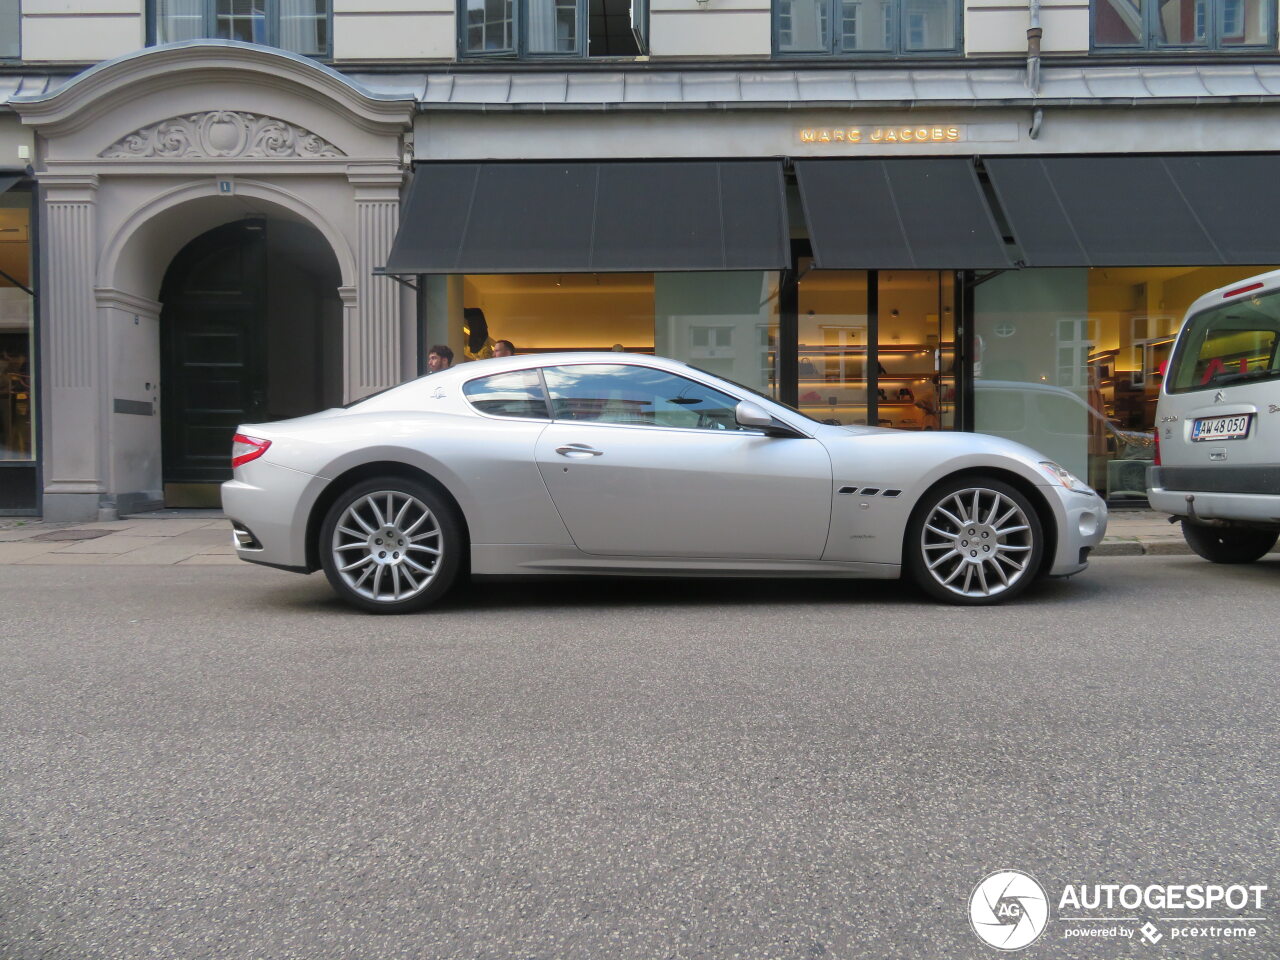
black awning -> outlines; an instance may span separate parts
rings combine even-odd
[[[795,165],[816,266],[823,268],[868,269],[963,269],[1006,268],[1012,265],[970,160],[963,158],[914,158],[884,160],[862,159],[797,160]]]
[[[1280,200],[1273,185],[1280,174],[1280,160],[1272,156],[1185,155],[1161,157],[1141,156],[993,159],[984,162],[1028,266],[1183,266],[1280,263],[1280,233],[1273,228],[1280,214]]]
[[[21,180],[25,178],[25,174],[12,174],[0,171],[0,194],[4,193]]]
[[[393,274],[628,272],[778,269],[789,265],[789,236],[781,161],[539,162],[422,163],[417,168],[385,272]]]

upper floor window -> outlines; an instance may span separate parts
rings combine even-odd
[[[17,59],[20,55],[20,28],[21,24],[19,0],[0,0],[0,59]]]
[[[1275,47],[1274,4],[1263,0],[1093,0],[1093,44],[1096,49],[1134,50],[1187,49],[1235,49]]]
[[[832,55],[874,54],[892,56],[960,52],[960,12],[957,0],[775,0],[775,44],[777,53]]]
[[[575,57],[635,57],[647,51],[648,0],[460,0],[460,46],[464,56]]]
[[[275,46],[301,55],[324,58],[330,55],[330,0],[154,0],[154,42],[163,43],[206,38],[229,39]]]

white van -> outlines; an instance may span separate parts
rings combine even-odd
[[[1203,558],[1220,563],[1247,563],[1259,559],[1274,546],[1280,533],[1280,347],[1280,271],[1273,271],[1210,292],[1191,305],[1175,345],[1161,389],[1156,415],[1157,444],[1155,465],[1149,470],[1148,495],[1152,507],[1180,518],[1187,543]]]

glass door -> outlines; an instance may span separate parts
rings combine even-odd
[[[949,271],[880,271],[875,274],[878,290],[878,358],[876,392],[879,425],[903,429],[922,430],[955,429],[957,388],[955,274]]]
[[[844,425],[874,423],[874,411],[868,403],[870,381],[868,376],[869,364],[874,364],[874,343],[871,334],[873,309],[869,274],[865,271],[813,270],[810,258],[798,260],[797,302],[798,406],[805,414],[825,422]]]
[[[870,425],[919,430],[957,429],[957,389],[956,294],[955,273],[947,271],[857,271],[813,270],[810,258],[797,258],[797,406],[817,420],[840,425]]]

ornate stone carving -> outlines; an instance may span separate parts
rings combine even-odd
[[[136,130],[100,153],[101,158],[205,159],[210,158],[333,158],[345,156],[338,148],[310,131],[276,118],[239,111],[211,111],[176,117]]]

